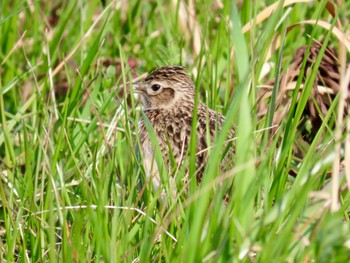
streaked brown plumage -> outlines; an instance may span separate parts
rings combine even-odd
[[[176,163],[177,168],[183,163],[184,157],[189,146],[191,134],[192,118],[194,107],[195,88],[190,76],[185,72],[185,68],[180,66],[174,66],[172,67],[164,67],[157,69],[152,72],[141,82],[133,84],[135,91],[141,95],[143,110],[153,127],[156,134],[164,162],[167,164],[170,172],[172,172],[171,153]],[[214,141],[216,134],[221,128],[225,119],[221,114],[207,107],[206,105],[199,103],[198,108],[197,131],[197,157],[196,161],[197,175],[197,180],[200,181],[205,163],[207,162],[208,151],[206,150],[208,146],[207,137],[210,137],[210,146]],[[156,163],[154,160],[154,154],[148,132],[142,118],[139,123],[139,128],[141,148],[143,154],[144,166],[148,179],[152,178],[154,187],[158,188],[160,181],[159,175]],[[233,154],[233,146],[228,151],[221,167],[225,166],[226,162]],[[233,129],[229,135],[233,137]]]

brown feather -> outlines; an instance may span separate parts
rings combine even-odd
[[[191,134],[194,106],[194,85],[190,77],[185,71],[184,67],[177,66],[173,67],[163,67],[155,70],[148,75],[142,83],[140,83],[138,89],[143,98],[144,112],[152,125],[155,131],[163,158],[168,167],[170,173],[173,169],[171,162],[171,155],[175,160],[177,167],[183,164],[184,156],[189,146]],[[224,116],[201,103],[198,105],[197,132],[197,157],[196,161],[197,173],[197,180],[200,181],[208,158],[207,146],[213,144],[217,133],[221,128],[225,120]],[[147,177],[152,178],[154,186],[158,188],[160,181],[158,170],[154,161],[153,151],[146,127],[143,120],[139,121],[139,130],[145,168],[147,173]],[[225,168],[228,158],[232,158],[234,151],[232,146],[228,152],[221,166]],[[159,94],[154,95],[151,89],[154,84],[163,86]],[[209,127],[210,142],[207,141],[207,127]],[[230,133],[231,138],[234,133],[233,128]]]

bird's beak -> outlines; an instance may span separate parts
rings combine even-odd
[[[136,89],[140,86],[140,82],[133,82],[132,85],[134,88],[135,89]]]
[[[143,85],[142,87],[141,82],[133,82],[132,85],[135,93],[141,93],[145,91]]]

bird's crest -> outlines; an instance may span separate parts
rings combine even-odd
[[[182,66],[165,66],[167,67],[163,67],[156,69],[149,74],[145,79],[146,82],[154,80],[163,80],[179,82],[191,82],[191,78],[186,72],[186,68]]]

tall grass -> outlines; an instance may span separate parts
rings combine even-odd
[[[145,262],[152,261],[181,262],[238,262],[346,262],[350,259],[349,186],[343,169],[338,176],[332,169],[336,151],[340,147],[340,160],[349,157],[342,144],[349,135],[345,128],[349,117],[336,126],[344,131],[340,139],[335,136],[334,124],[337,118],[339,95],[335,99],[311,143],[303,148],[302,160],[294,153],[304,109],[309,99],[324,49],[329,46],[340,52],[343,69],[349,56],[349,1],[340,1],[334,7],[334,14],[328,1],[276,1],[201,1],[73,1],[39,1],[3,0],[0,6],[0,259],[5,262],[65,261]],[[145,183],[145,173],[138,147],[137,124],[142,115],[137,99],[126,94],[127,84],[155,67],[175,64],[187,65],[196,86],[196,103],[203,102],[226,116],[226,122],[210,152],[210,158],[201,184],[197,186],[194,172],[195,146],[185,157],[185,165],[174,172],[177,196],[172,196],[168,170],[164,169],[161,176],[166,195]],[[257,117],[258,90],[269,79],[276,79],[272,94],[278,94],[280,77],[290,64],[294,50],[303,45],[311,45],[314,40],[323,42],[322,50],[305,80],[300,76],[293,94],[290,110],[273,134],[272,122],[274,114],[275,96],[265,103],[271,108],[265,116]],[[228,132],[233,124],[236,128],[234,145],[236,154],[233,169],[222,175],[218,169]],[[190,166],[189,188],[185,190],[181,181]],[[231,184],[230,197],[226,205],[222,200]],[[159,151],[155,156],[159,165],[163,162]],[[274,66],[263,76],[267,63]],[[330,29],[325,29],[319,21],[326,21]],[[155,144],[151,125],[146,125]],[[346,36],[336,34],[336,28]],[[274,4],[273,12],[267,7]],[[306,57],[301,72],[305,70]]]

